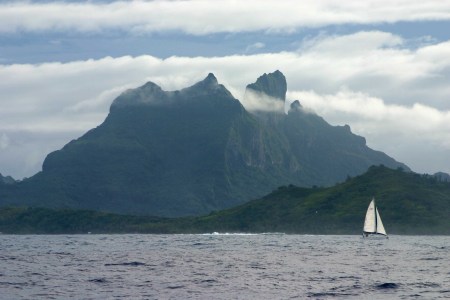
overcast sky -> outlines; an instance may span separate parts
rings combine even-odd
[[[289,102],[296,99],[334,125],[350,124],[353,132],[365,137],[369,146],[386,153],[420,173],[450,172],[450,0],[414,0],[282,1],[278,0],[216,1],[46,1],[1,1],[0,9],[0,173],[19,179],[31,176],[40,170],[45,156],[100,124],[108,113],[112,100],[125,90],[152,81],[169,90],[183,88],[202,79],[211,71],[241,101],[246,86],[262,74],[279,70],[287,77]],[[250,102],[243,105],[252,108]]]

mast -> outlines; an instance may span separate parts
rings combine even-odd
[[[373,209],[374,215],[375,225],[374,229],[374,233],[377,233],[378,225],[377,210],[375,199],[374,196],[372,199],[373,203],[374,211]]]

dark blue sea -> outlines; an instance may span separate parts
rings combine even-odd
[[[151,235],[132,234],[128,235],[0,235],[0,299],[219,299],[443,299],[450,299],[450,236],[390,236],[390,239],[370,240],[357,236],[338,236],[259,234]]]

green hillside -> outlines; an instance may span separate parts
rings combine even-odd
[[[196,219],[195,228],[201,228],[206,231],[230,231],[271,232],[331,234],[346,233],[360,233],[366,210],[372,196],[376,198],[379,210],[388,233],[409,234],[450,234],[450,184],[446,182],[440,182],[431,177],[380,166],[371,168],[363,175],[354,178],[330,188],[305,189],[293,186],[282,187],[261,199],[255,200],[241,206]]]
[[[23,207],[6,207],[0,209],[0,233],[28,234],[49,234],[112,233],[130,233],[141,232],[168,233],[169,223],[167,219],[152,217],[122,215],[86,210],[79,210],[63,209],[55,210],[47,208]]]
[[[293,186],[283,186],[264,197],[230,209],[211,213],[207,216],[171,219],[117,215],[88,211],[56,210],[33,208],[5,208],[0,210],[0,231],[6,233],[95,233],[106,232],[183,233],[222,232],[270,232],[328,234],[360,234],[365,213],[372,196],[376,197],[379,210],[388,234],[450,234],[450,183],[438,181],[433,177],[381,167],[372,167],[364,174],[348,180],[344,183],[328,188],[301,188]]]

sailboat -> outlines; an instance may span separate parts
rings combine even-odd
[[[382,235],[387,237],[387,234],[382,222],[381,218],[375,203],[375,199],[373,197],[372,200],[369,205],[366,215],[363,230],[363,236],[367,237],[370,235]]]

